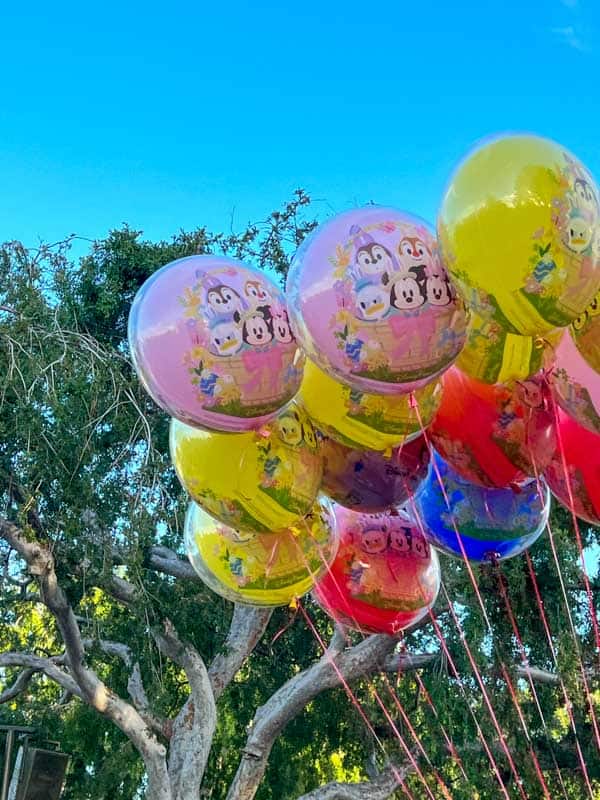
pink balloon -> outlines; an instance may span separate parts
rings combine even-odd
[[[169,263],[149,278],[135,296],[129,319],[129,339],[131,352],[139,378],[154,401],[172,416],[193,426],[226,431],[245,431],[268,421],[297,393],[301,381],[304,359],[291,331],[283,294],[265,274],[229,258],[212,256],[192,256]]]
[[[287,288],[292,325],[303,348],[323,370],[356,389],[372,393],[401,394],[423,386],[450,366],[463,347],[466,335],[467,313],[439,259],[436,239],[424,221],[395,209],[371,206],[342,214],[317,229],[298,250],[289,270]]]
[[[600,434],[600,375],[590,366],[574,343],[570,331],[566,331],[555,351],[555,366],[551,373],[551,381],[555,397],[565,412],[581,425],[596,434]]]

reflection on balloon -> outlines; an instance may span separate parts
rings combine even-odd
[[[264,533],[288,527],[310,511],[320,487],[323,465],[315,432],[309,420],[299,405],[293,402],[281,412],[274,421],[253,432],[229,434],[199,430],[172,419],[170,435],[171,457],[181,483],[195,501],[223,523],[240,530]]]
[[[372,451],[351,449],[331,439],[323,439],[321,450],[324,460],[323,491],[340,505],[353,510],[370,513],[382,512],[403,504],[412,496],[416,495],[426,475],[429,462],[429,451],[423,435],[392,451],[390,458]]]
[[[555,497],[567,508],[573,508],[577,516],[594,525],[600,525],[600,435],[593,433],[568,416],[562,409],[558,409],[557,414],[562,448],[557,446],[553,458],[544,475]],[[565,468],[562,450],[564,450]],[[573,503],[569,495],[569,487]]]
[[[191,425],[225,431],[249,430],[271,419],[296,393],[300,385],[304,358],[290,329],[285,301],[281,292],[265,274],[230,258],[211,256],[190,256],[167,264],[146,281],[134,299],[129,319],[130,349],[139,378],[156,403],[172,416]]]
[[[360,391],[382,394],[401,394],[423,386],[450,366],[464,345],[467,317],[463,301],[458,297],[439,259],[435,237],[424,221],[398,210],[375,206],[369,206],[339,215],[318,228],[300,247],[291,264],[287,282],[288,300],[293,329],[307,355],[328,374]]]
[[[482,561],[492,557],[502,560],[516,556],[532,545],[544,531],[548,521],[550,509],[550,494],[546,486],[533,481],[517,493],[511,489],[492,489],[473,484],[461,477],[436,453],[433,458],[441,479],[441,483],[432,464],[423,488],[416,501],[416,514],[428,539],[435,547],[452,556],[463,557],[463,548],[468,560]]]
[[[376,515],[359,514],[335,505],[335,513],[340,539],[338,554],[331,567],[315,585],[314,596],[326,612],[335,620],[363,632],[380,632],[395,635],[421,620],[434,604],[440,585],[440,570],[436,553],[428,544],[408,514],[404,512]]]
[[[307,359],[300,391],[300,399],[317,428],[339,442],[351,448],[387,451],[420,434],[423,427],[429,425],[441,399],[441,384],[435,380],[412,395],[376,395],[359,391],[337,381]]]
[[[544,375],[539,375],[510,386],[485,384],[469,377],[454,367],[444,375],[442,403],[430,427],[430,437],[436,448],[458,473],[474,483],[497,488],[526,482],[548,464],[554,450],[555,438],[552,413],[547,407],[547,387]]]
[[[192,502],[188,509],[185,525],[185,546],[190,562],[201,579],[212,591],[233,602],[256,606],[274,606],[287,605],[295,598],[303,595],[311,589],[317,576],[323,572],[334,559],[338,542],[330,502],[323,498],[314,507],[310,515],[296,527],[269,534],[240,533],[219,522]]]
[[[455,171],[443,200],[438,221],[438,231],[443,262],[470,301],[473,288],[478,296],[477,313],[512,333],[533,336],[566,326],[585,310],[600,287],[600,223],[597,187],[586,168],[560,145],[537,136],[512,135],[498,137],[485,143],[469,155]]]
[[[576,421],[591,431],[600,434],[600,374],[593,369],[586,361],[575,345],[571,335],[567,331],[556,351],[554,369],[550,372],[552,385],[556,399],[562,408]]]

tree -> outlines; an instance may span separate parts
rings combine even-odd
[[[588,796],[583,764],[591,787],[600,781],[600,763],[591,710],[598,704],[598,673],[590,614],[569,515],[556,508],[552,528],[565,588],[563,596],[549,537],[531,551],[535,583],[525,558],[477,571],[485,617],[464,564],[444,558],[443,573],[451,607],[442,592],[434,617],[398,641],[382,635],[363,638],[333,625],[306,599],[299,610],[268,611],[232,606],[206,590],[182,555],[181,528],[186,501],[168,461],[167,418],[143,392],[130,366],[125,335],[129,306],[141,283],[163,263],[191,253],[223,252],[247,259],[283,278],[290,254],[314,226],[308,197],[300,190],[282,210],[239,234],[213,234],[203,228],[153,244],[128,227],[113,231],[77,263],[69,257],[73,240],[29,250],[16,241],[2,246],[0,264],[0,528],[2,575],[0,649],[2,720],[22,720],[48,729],[74,757],[65,796],[70,800],[146,797],[150,800],[330,798],[444,797],[467,798]],[[552,638],[550,646],[534,593],[539,585]],[[328,645],[323,653],[307,618]],[[584,530],[587,545],[595,542],[595,531]],[[570,609],[577,635],[574,639],[566,610]],[[506,607],[514,612],[519,639]],[[511,761],[523,784],[514,782]]]

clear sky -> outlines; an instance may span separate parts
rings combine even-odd
[[[260,219],[302,185],[320,202],[323,213],[370,201],[395,205],[433,219],[443,187],[454,162],[480,137],[502,130],[528,130],[554,137],[575,152],[600,177],[600,0],[566,0],[474,2],[384,0],[378,3],[307,1],[153,2],[32,2],[3,3],[0,30],[1,87],[0,124],[0,239],[19,238],[29,245],[75,232],[94,239],[126,221],[155,238],[204,224],[217,229]]]

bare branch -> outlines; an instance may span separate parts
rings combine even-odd
[[[139,663],[135,662],[127,686],[128,692],[137,710],[152,730],[167,739],[171,739],[173,724],[171,720],[163,718],[151,711],[150,704],[143,683]]]
[[[191,644],[180,641],[171,622],[166,619],[163,632],[154,632],[154,637],[163,654],[170,658],[184,670],[190,686],[190,696],[173,722],[169,756],[169,774],[174,800],[185,800],[190,797],[197,796],[208,758],[217,721],[216,706],[209,675],[201,656]]]
[[[9,652],[0,654],[0,667],[22,667],[35,673],[42,672],[55,682],[61,686],[67,691],[83,700],[82,691],[73,678],[60,668],[60,664],[65,662],[65,656],[60,656],[53,658],[46,658],[37,656],[32,654]],[[2,702],[12,698],[6,697]]]
[[[323,691],[339,685],[343,681],[350,682],[360,677],[380,670],[382,664],[395,648],[398,640],[385,635],[375,635],[367,638],[357,645],[334,656],[328,651],[318,662],[289,680],[256,712],[238,770],[227,795],[227,800],[252,800],[263,777],[273,743],[287,724],[292,719],[315,697]]]
[[[0,705],[13,699],[26,690],[37,671],[29,668],[23,670],[18,676],[13,684],[0,693]]]
[[[211,683],[215,700],[217,700],[239,670],[263,634],[268,624],[272,614],[272,610],[236,605],[234,611],[229,631],[222,650],[214,659],[210,666],[208,673]]]
[[[92,707],[119,727],[132,742],[142,756],[148,773],[149,789],[156,792],[156,796],[168,798],[170,790],[166,764],[166,752],[135,708],[111,691],[85,663],[85,648],[75,615],[57,579],[53,555],[47,547],[38,541],[30,541],[18,527],[4,518],[0,518],[0,535],[26,561],[30,574],[36,577],[40,590],[41,599],[54,616],[64,642],[68,664],[72,677],[70,685],[65,685],[64,674],[60,669],[56,679],[46,670],[54,665],[46,660],[43,670],[70,692],[81,697]],[[19,663],[15,665],[35,668],[33,664]]]
[[[400,784],[414,769],[411,764],[400,767],[390,764],[376,777],[369,781],[351,784],[351,783],[332,782],[302,796],[297,800],[387,800],[398,788]]]
[[[94,646],[99,647],[106,655],[116,656],[122,660],[127,667],[131,667],[132,661],[132,656],[131,649],[123,643],[107,640],[86,638],[82,640],[83,645],[86,650],[88,650]]]
[[[177,578],[201,583],[201,580],[189,562],[181,558],[173,551],[168,548],[159,546],[155,546],[150,549],[147,564],[148,567],[157,571]]]
[[[518,666],[514,669],[517,675],[522,678],[530,678],[534,681],[551,684],[558,684],[560,681],[560,677],[555,674],[539,668],[528,666]]]

